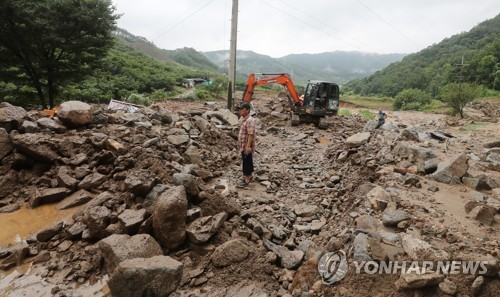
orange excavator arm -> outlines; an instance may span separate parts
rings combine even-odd
[[[254,88],[259,85],[274,84],[278,84],[282,85],[287,89],[290,96],[296,105],[301,105],[301,101],[299,97],[292,81],[289,75],[285,73],[277,74],[269,74],[259,73],[259,75],[273,75],[268,77],[257,79],[256,80],[255,73],[251,73],[248,77],[246,86],[245,90],[243,94],[243,102],[246,103],[251,102],[254,91]]]

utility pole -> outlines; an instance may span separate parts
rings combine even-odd
[[[228,71],[228,88],[227,107],[229,110],[233,110],[234,102],[236,71],[236,62],[237,40],[237,29],[238,7],[238,0],[233,0],[232,3],[231,33],[230,48],[230,57]]]
[[[462,55],[462,59],[461,64],[457,64],[455,65],[460,67],[459,79],[458,94],[458,99],[460,106],[460,114],[462,119],[463,117],[463,107],[465,107],[466,102],[463,101],[466,101],[462,99],[461,87],[462,77],[463,66],[467,66],[470,64],[464,64],[464,55]]]

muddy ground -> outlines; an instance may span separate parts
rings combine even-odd
[[[85,152],[89,159],[87,168],[77,169],[71,163],[57,161],[51,165],[9,166],[3,158],[3,176],[10,176],[10,170],[25,171],[10,186],[12,192],[5,194],[3,208],[18,204],[19,210],[1,214],[0,243],[8,244],[0,255],[4,259],[19,250],[7,248],[26,241],[27,246],[15,266],[9,265],[0,275],[0,296],[111,296],[108,280],[117,273],[107,268],[107,255],[98,243],[111,234],[149,234],[161,243],[163,253],[182,264],[182,273],[175,280],[176,285],[172,296],[497,296],[500,289],[499,268],[500,246],[500,151],[500,126],[491,110],[500,110],[499,100],[468,109],[469,119],[459,120],[446,115],[415,112],[388,112],[388,119],[382,129],[376,129],[351,106],[352,117],[331,117],[329,129],[321,130],[312,125],[289,126],[289,116],[284,98],[263,91],[254,102],[254,116],[258,122],[257,152],[255,156],[256,170],[252,183],[242,190],[234,187],[240,176],[240,166],[234,138],[238,127],[218,118],[210,121],[211,128],[203,133],[193,117],[222,108],[225,104],[175,101],[156,105],[174,115],[169,124],[150,115],[144,119],[104,120],[87,128],[69,129],[61,134],[42,130],[35,133],[57,135],[63,139],[91,139],[80,143],[81,148],[69,149],[65,158],[72,160],[78,152]],[[155,228],[142,227],[149,220],[147,214],[141,218],[142,230],[129,232],[123,229],[124,220],[118,218],[127,209],[138,211],[146,208],[147,195],[155,185],[164,184],[171,188],[178,183],[172,176],[183,172],[197,158],[204,172],[192,170],[197,187],[181,182],[187,191],[199,191],[187,195],[190,210],[201,209],[201,216],[215,216],[225,212],[225,218],[208,241],[198,243],[189,238],[174,248],[167,248]],[[72,166],[69,174],[81,182],[85,169],[110,177],[104,183],[86,188],[94,200],[107,191],[114,197],[103,204],[112,220],[101,225],[105,234],[84,236],[90,222],[73,214],[78,211],[91,212],[82,205],[60,211],[52,203],[33,208],[30,189],[60,188],[60,167]],[[488,275],[468,274],[440,275],[408,285],[401,284],[401,274],[355,274],[354,260],[372,260],[378,263],[389,260],[412,261],[433,261],[439,259],[451,260],[483,260],[488,262]],[[334,285],[324,284],[318,272],[318,261],[325,253],[345,250],[349,264],[347,275]],[[123,144],[128,153],[103,154],[99,149],[85,147],[91,141],[92,133],[105,134]],[[191,142],[174,144],[178,139],[161,144],[163,139],[173,127],[187,130]],[[127,178],[135,169],[153,172],[148,178],[138,177],[142,184],[148,184],[146,194]],[[448,159],[464,154],[446,174],[452,179],[445,182],[430,171],[444,168]],[[40,230],[49,229],[60,220],[64,222],[48,241],[40,241]],[[78,237],[68,237],[69,229],[81,222],[87,227]],[[32,162],[16,155],[11,164]],[[187,148],[194,142],[199,151],[193,156]],[[115,171],[117,165],[125,168]],[[149,120],[153,125],[142,124]],[[432,157],[425,156],[430,150]]]

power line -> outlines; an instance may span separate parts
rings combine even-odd
[[[372,13],[383,22],[390,27],[399,34],[416,45],[419,46],[421,45],[419,44],[410,38],[402,32],[396,28],[391,24],[379,15],[365,4],[360,0],[358,0],[359,3]]]
[[[344,43],[361,51],[363,51],[363,49],[359,48],[359,47],[337,37],[324,30],[323,29],[313,25],[293,15],[292,15],[285,11],[273,5],[262,0],[259,0],[263,3],[291,17],[308,26],[325,34]]]
[[[306,13],[301,10],[282,0],[277,0],[279,1],[295,10],[296,11],[310,18],[327,27],[328,27],[334,31],[336,31],[341,34],[347,36],[347,34],[340,30],[341,29],[336,28],[325,22],[317,18],[316,17]],[[353,40],[357,42],[366,46],[369,45],[362,41],[361,41],[358,39],[351,36],[350,36]]]
[[[165,34],[176,27],[177,26],[181,24],[194,15],[215,1],[216,0],[211,0],[209,1],[201,7],[190,14],[181,20],[164,31],[153,38],[152,41],[153,41],[157,39]]]

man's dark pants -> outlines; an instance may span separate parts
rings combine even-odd
[[[251,176],[254,171],[253,160],[252,154],[247,154],[246,152],[242,152],[242,163],[243,175],[246,176]]]

